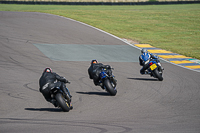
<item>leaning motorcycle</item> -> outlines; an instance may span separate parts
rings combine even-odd
[[[116,85],[117,85],[117,81],[114,76],[113,74],[108,74],[107,68],[102,68],[102,70],[99,76],[100,76],[100,81],[98,81],[104,85],[102,85],[103,89],[105,89],[111,96],[115,96],[117,92]],[[115,68],[111,68],[109,69],[113,69]]]
[[[51,98],[55,100],[56,100],[56,101],[58,105],[58,107],[59,107],[65,112],[69,112],[71,104],[71,98],[69,94],[64,93],[60,87],[56,87],[52,89],[51,88],[50,94],[51,92]],[[71,82],[66,82],[69,83]]]
[[[145,65],[148,64],[148,67],[147,72],[150,76],[154,76],[153,77],[158,79],[160,81],[164,80],[163,79],[162,75],[163,73],[164,68],[162,67],[160,62],[157,57],[157,59],[154,59],[150,58],[145,60],[145,59],[144,57]]]

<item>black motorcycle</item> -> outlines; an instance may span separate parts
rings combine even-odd
[[[117,81],[111,71],[111,69],[115,70],[113,69],[115,68],[109,68],[110,70],[109,72],[108,69],[104,67],[102,67],[102,70],[100,74],[99,73],[100,81],[98,82],[102,83],[103,90],[104,88],[111,96],[115,96],[117,92],[116,85],[117,85]]]
[[[58,107],[63,108],[61,109],[65,112],[68,112],[71,108],[72,110],[71,102],[71,98],[70,94],[67,93],[67,94],[63,92],[61,88],[60,87],[56,87],[52,89],[51,88],[50,94],[51,92],[51,98],[55,100],[56,100],[56,101],[58,105]],[[69,83],[71,82],[66,82]],[[66,89],[68,90],[67,87]]]

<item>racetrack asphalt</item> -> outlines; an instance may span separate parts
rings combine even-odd
[[[52,133],[56,132],[83,133],[153,133],[157,132],[162,133],[199,133],[200,129],[200,73],[198,72],[183,68],[167,62],[162,62],[162,66],[165,68],[163,76],[165,80],[159,81],[147,75],[140,75],[139,71],[141,67],[139,66],[138,57],[140,53],[139,49],[129,46],[134,52],[124,52],[117,48],[115,49],[121,57],[127,57],[128,59],[120,58],[120,61],[114,61],[114,57],[106,61],[106,56],[112,56],[102,49],[102,55],[100,54],[96,57],[91,57],[91,59],[98,58],[105,64],[110,64],[114,69],[113,73],[118,81],[117,87],[118,91],[116,96],[110,96],[98,86],[94,86],[93,82],[89,78],[87,71],[90,64],[89,57],[82,57],[86,60],[75,60],[80,56],[59,60],[54,60],[54,55],[60,55],[55,58],[70,56],[59,49],[59,45],[66,45],[63,49],[67,52],[66,48],[70,46],[73,51],[73,44],[84,49],[89,46],[90,52],[95,50],[91,50],[99,46],[113,48],[113,46],[121,47],[126,50],[128,44],[118,38],[87,25],[70,19],[53,15],[40,13],[22,12],[8,12],[0,11],[0,70],[1,74],[0,79],[0,133],[19,133],[24,132],[29,133],[33,132]],[[42,72],[45,67],[50,67],[61,76],[65,76],[72,84],[67,84],[72,96],[72,102],[74,109],[69,112],[63,112],[46,101],[38,90],[39,86],[38,82]],[[54,49],[52,52],[52,47],[46,47],[41,49],[40,45],[51,45]],[[84,52],[74,51],[78,56],[80,54],[85,56]]]

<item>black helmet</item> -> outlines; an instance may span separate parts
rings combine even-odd
[[[95,64],[99,62],[95,59],[96,60],[92,60],[91,63],[91,64]]]
[[[44,72],[52,72],[52,69],[49,67],[48,67],[44,69]]]

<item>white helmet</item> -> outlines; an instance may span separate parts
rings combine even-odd
[[[146,50],[148,49],[143,48],[141,51],[142,54],[145,53],[149,52]]]
[[[44,72],[52,72],[52,69],[50,67],[46,67],[48,68],[45,68]]]

